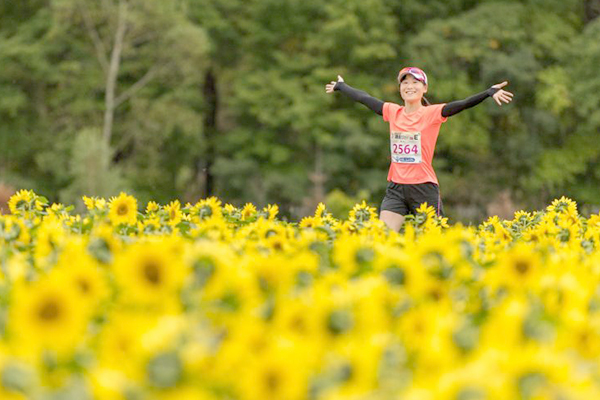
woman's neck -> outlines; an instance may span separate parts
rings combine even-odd
[[[417,102],[405,102],[405,112],[408,114],[410,114],[419,110],[422,106],[421,102],[419,101],[415,101]]]

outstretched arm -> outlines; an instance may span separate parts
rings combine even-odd
[[[343,93],[352,99],[363,104],[379,115],[383,115],[383,108],[384,102],[367,94],[366,92],[353,88],[345,83],[342,77],[338,75],[338,81],[333,81],[326,85],[326,93],[333,93],[333,91],[339,91]]]
[[[505,81],[501,83],[494,85],[485,91],[472,96],[466,99],[458,101],[454,101],[446,104],[442,109],[442,117],[448,117],[454,115],[464,110],[472,107],[480,103],[487,98],[491,97],[495,100],[497,104],[501,106],[502,102],[507,103],[512,102],[513,93],[501,89],[509,83]]]

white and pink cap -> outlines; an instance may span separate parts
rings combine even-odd
[[[418,68],[414,67],[407,67],[402,69],[399,73],[398,78],[398,82],[400,83],[401,82],[403,77],[409,74],[413,76],[416,79],[421,82],[425,85],[428,85],[427,76],[424,71]]]

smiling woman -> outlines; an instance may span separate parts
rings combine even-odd
[[[502,89],[508,82],[497,84],[482,92],[466,99],[445,104],[430,104],[424,96],[429,87],[427,75],[421,69],[414,67],[402,68],[398,75],[399,91],[405,106],[379,100],[362,91],[355,89],[344,83],[343,78],[338,75],[338,79],[326,85],[326,93],[341,92],[368,107],[389,123],[390,135],[391,165],[388,173],[386,194],[381,205],[380,217],[390,229],[398,231],[402,225],[407,214],[415,214],[417,208],[424,203],[433,206],[440,217],[443,212],[438,180],[432,165],[433,156],[441,124],[449,117],[480,103],[488,97],[493,97],[497,104],[508,103],[512,100],[513,94]]]

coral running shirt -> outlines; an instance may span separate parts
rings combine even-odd
[[[390,140],[391,162],[387,180],[399,184],[415,184],[431,182],[438,185],[438,180],[431,164],[441,124],[448,119],[442,116],[441,111],[445,104],[438,104],[427,106],[423,106],[415,112],[409,114],[405,113],[405,107],[392,103],[386,102],[383,106],[383,120],[390,123]]]

